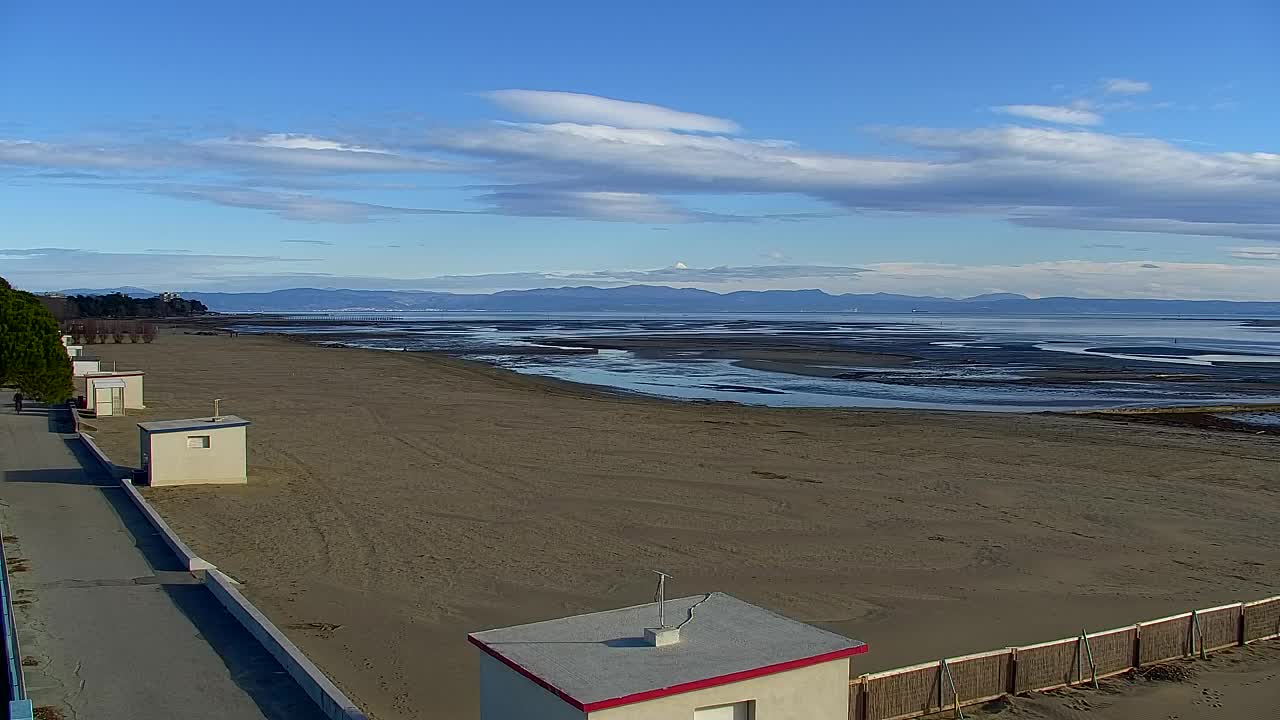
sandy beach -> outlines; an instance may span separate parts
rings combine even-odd
[[[645,602],[652,597],[651,568],[670,572],[673,597],[718,590],[868,642],[872,651],[855,662],[855,672],[869,672],[954,655],[1065,637],[1224,602],[1262,598],[1280,590],[1280,438],[1074,416],[770,409],[620,396],[429,354],[318,347],[274,336],[205,336],[175,327],[153,343],[87,347],[109,367],[146,370],[146,411],[96,422],[99,443],[121,465],[137,465],[137,421],[205,416],[219,397],[224,411],[251,420],[249,486],[151,489],[145,492],[195,550],[243,583],[245,592],[374,718],[476,718],[477,661],[464,636],[469,631]],[[1275,689],[1276,655],[1258,661]],[[1084,717],[1049,708],[1029,717]]]

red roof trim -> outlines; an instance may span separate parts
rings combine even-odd
[[[813,656],[666,687],[588,703],[582,703],[562,690],[552,685],[483,642],[469,635],[468,640],[485,652],[579,710],[590,712],[632,704],[674,695],[751,679],[841,659],[865,653],[870,649],[865,643],[853,647]]]
[[[747,680],[845,658],[867,652],[868,648],[864,643],[858,646],[806,658],[799,659],[677,685],[586,704],[583,709],[590,712],[641,702],[678,694]]]
[[[541,687],[547,690],[578,710],[587,710],[585,705],[562,690],[549,683],[517,663],[503,655],[488,645],[469,634],[468,641],[485,652]]]

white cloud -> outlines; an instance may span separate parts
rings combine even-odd
[[[991,108],[996,112],[1013,116],[1060,124],[1081,125],[1091,126],[1101,124],[1103,120],[1102,116],[1087,109],[1079,107],[1050,106],[1042,105],[1007,105]]]
[[[627,128],[665,129],[717,133],[737,133],[740,129],[737,123],[727,119],[680,111],[656,105],[620,100],[585,94],[566,92],[508,89],[483,93],[487,98],[504,108],[531,118],[553,121],[567,121]]]
[[[931,155],[891,159],[811,152],[783,142],[558,123],[533,123],[441,132],[433,137],[434,146],[514,166],[561,192],[601,192],[697,195],[701,194],[782,193],[803,194],[854,211],[985,213],[1036,226],[1255,238],[1274,238],[1280,215],[1280,157],[1267,153],[1204,153],[1149,138],[1120,136],[1084,130],[1014,127],[975,130],[917,129],[893,131],[891,137]]]
[[[689,210],[665,198],[645,193],[594,191],[564,191],[535,188],[514,188],[501,190],[479,196],[477,200],[490,204],[494,214],[534,217],[566,217],[618,222],[665,224],[717,221],[745,221],[753,218],[730,216]]]
[[[866,266],[871,271],[857,279],[858,292],[904,292],[957,297],[993,292],[1014,292],[1032,296],[1073,296],[1091,298],[1214,299],[1252,301],[1280,301],[1280,265],[1249,265],[1206,263],[1101,262],[1080,260],[1064,260],[1014,265],[962,265],[911,263],[885,263]]]
[[[141,187],[145,192],[180,199],[201,201],[231,207],[268,211],[284,219],[312,222],[355,223],[369,222],[379,218],[398,215],[457,215],[470,214],[466,211],[399,207],[320,197],[300,193],[267,191],[249,188],[219,186],[155,184]]]
[[[328,174],[354,172],[386,173],[443,171],[452,169],[451,164],[441,159],[412,156],[306,135],[272,134],[255,137],[209,139],[190,142],[174,141],[110,145],[62,144],[25,140],[0,139],[0,165],[39,168],[111,171],[130,173],[170,170],[209,171],[243,174],[253,172],[314,173]]]
[[[1123,78],[1111,78],[1104,81],[1103,90],[1109,94],[1132,95],[1148,93],[1153,89],[1149,82]]]
[[[78,182],[63,176],[93,169],[98,177],[80,178],[78,186],[127,189],[271,212],[290,220],[360,222],[395,216],[443,214],[493,214],[648,223],[812,219],[825,213],[784,213],[751,217],[699,209],[698,197],[764,194],[795,196],[829,205],[836,212],[983,214],[1034,227],[1233,237],[1248,240],[1280,240],[1280,154],[1272,152],[1207,152],[1149,137],[1120,136],[1088,129],[1010,126],[970,130],[909,128],[884,131],[905,147],[900,155],[856,155],[807,149],[788,141],[709,134],[705,116],[587,96],[512,90],[507,104],[550,107],[545,113],[613,120],[617,125],[565,121],[506,123],[434,131],[401,144],[284,133],[194,141],[110,146],[64,145],[28,140],[0,140],[0,163],[43,168],[60,177],[40,180],[40,173],[17,176],[20,182]],[[482,208],[415,208],[316,196],[300,190],[376,189],[366,174],[460,172],[489,181],[472,187]],[[196,182],[166,179],[188,169]],[[1090,114],[1084,107],[1056,107],[1054,111]]]
[[[241,139],[224,139],[223,143],[301,150],[340,151],[384,154],[390,154],[388,151],[343,143],[333,140],[302,134],[272,133],[255,138]]]
[[[267,255],[244,255],[154,251],[140,252],[101,252],[90,249],[40,248],[0,249],[0,258],[5,260],[4,274],[15,286],[39,291],[83,287],[95,288],[134,285],[155,291],[175,289],[210,278],[247,272],[277,273],[301,263],[314,262],[310,259]]]

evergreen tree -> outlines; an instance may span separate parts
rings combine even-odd
[[[0,385],[15,386],[24,393],[46,402],[62,402],[71,397],[73,390],[71,361],[61,343],[59,326],[53,316],[33,295],[13,289],[8,282],[0,277]]]

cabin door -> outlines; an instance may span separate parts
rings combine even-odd
[[[96,387],[94,399],[95,413],[97,417],[106,417],[116,414],[113,402],[115,388]]]

